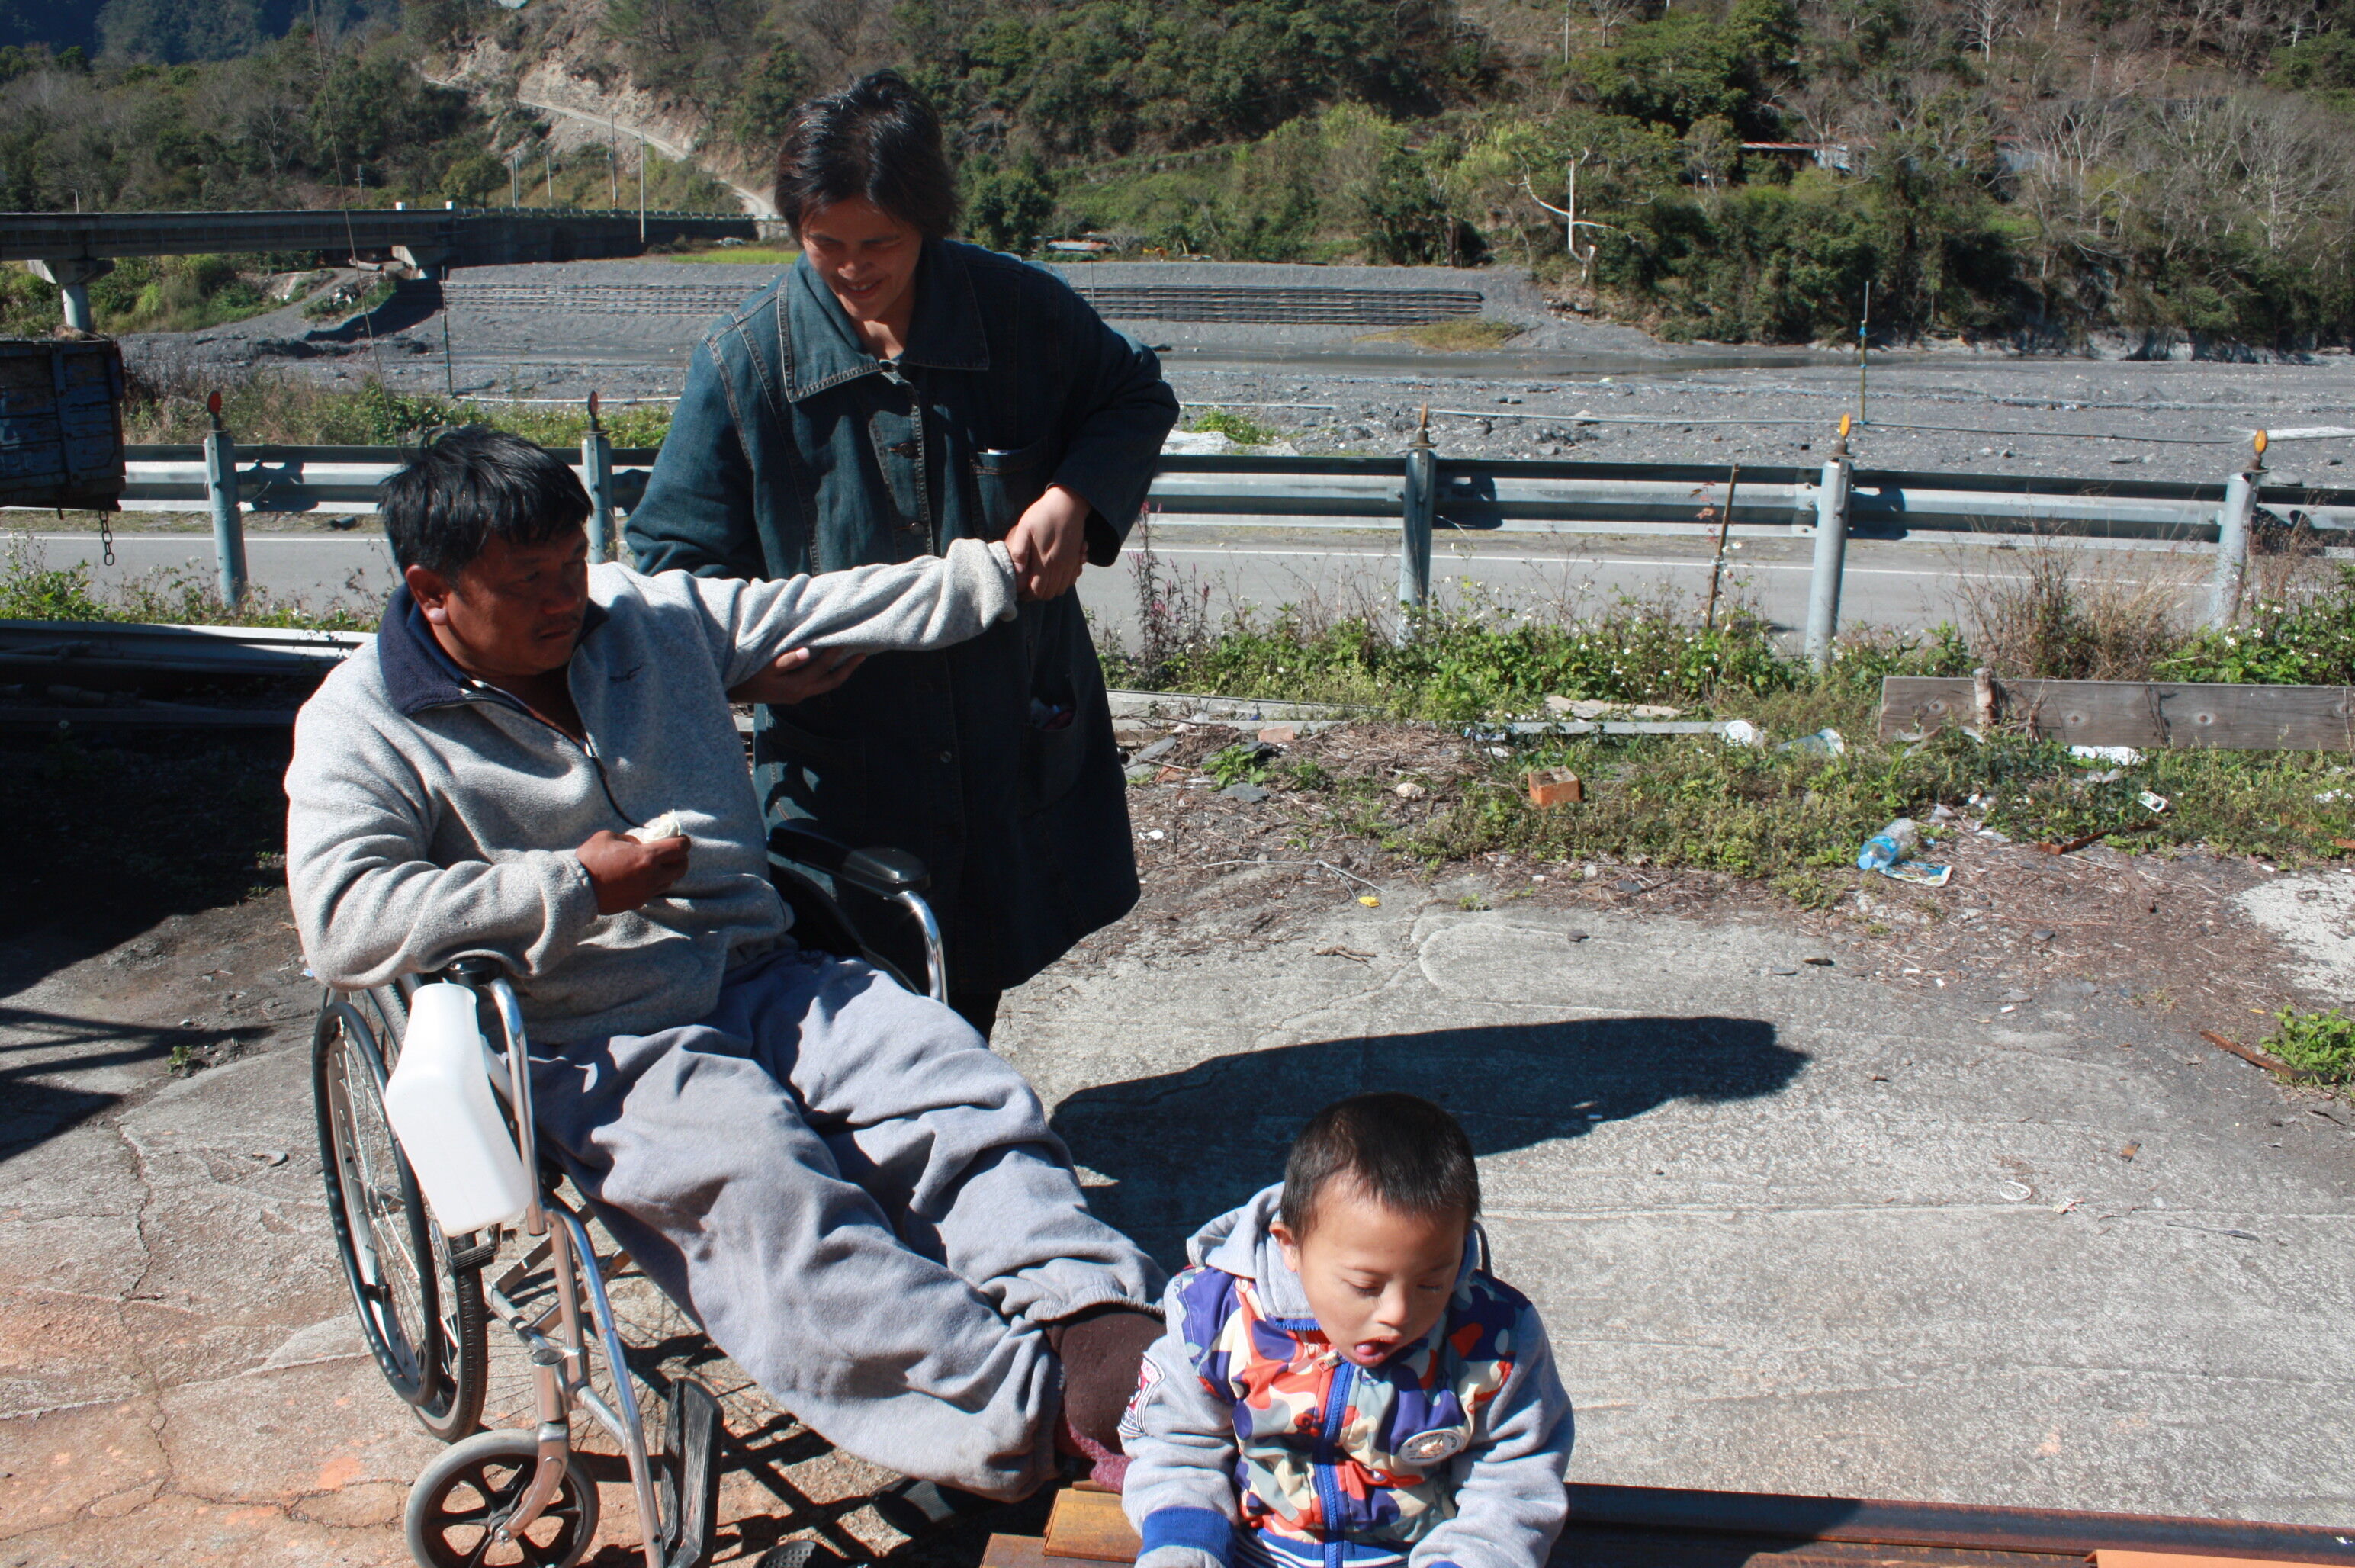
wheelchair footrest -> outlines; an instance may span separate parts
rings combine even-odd
[[[672,1526],[666,1568],[702,1568],[711,1553],[717,1512],[721,1420],[718,1400],[706,1386],[693,1378],[680,1377],[671,1390],[666,1440],[669,1514]]]

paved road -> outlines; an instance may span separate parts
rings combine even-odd
[[[1211,588],[1214,615],[1241,604],[1266,610],[1291,603],[1382,612],[1395,600],[1398,573],[1396,536],[1378,529],[1250,529],[1164,523],[1152,539],[1163,571]],[[1706,592],[1711,548],[1699,538],[1511,535],[1440,537],[1433,571],[1444,601],[1464,603],[1480,593],[1519,607],[1609,603],[1616,594],[1647,595],[1665,588],[1689,595]],[[1849,546],[1842,619],[1912,630],[1963,617],[1973,587],[2019,575],[2019,551],[1964,543],[1854,541]],[[391,586],[391,562],[382,539],[365,522],[353,533],[253,533],[247,539],[250,580],[263,592],[319,605],[336,598],[377,598]],[[99,565],[99,542],[88,533],[44,532],[35,536],[48,566],[87,563],[101,587],[152,574],[213,571],[208,533],[118,533],[114,568]],[[1813,541],[1786,536],[1737,539],[1727,580],[1781,628],[1804,626]],[[2161,581],[2189,607],[2206,581],[2206,558],[2189,551],[2111,546],[2079,549],[2080,574],[2087,581],[2113,584]],[[1135,636],[1136,550],[1119,568],[1087,572],[1081,591],[1102,627],[1124,638]]]

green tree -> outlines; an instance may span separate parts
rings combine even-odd
[[[799,104],[810,93],[814,80],[805,60],[789,47],[780,43],[770,48],[739,88],[732,117],[738,142],[749,150],[759,151],[774,148],[782,140]]]
[[[978,160],[967,165],[964,178],[966,229],[973,240],[995,251],[1027,253],[1036,247],[1055,210],[1054,187],[1036,158],[1027,157],[1009,166],[1000,166],[991,161]]]
[[[506,165],[486,153],[477,153],[453,160],[442,176],[440,186],[442,194],[464,207],[482,207],[492,192],[508,187],[509,173]]]

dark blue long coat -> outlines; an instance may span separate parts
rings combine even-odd
[[[895,366],[875,359],[805,259],[713,327],[694,353],[681,403],[626,537],[641,570],[757,577],[837,570],[939,551],[958,537],[997,539],[1050,483],[1063,483],[1089,500],[1088,558],[1110,566],[1143,504],[1155,462],[1178,410],[1151,350],[1110,328],[1054,273],[969,246],[934,240],[921,257],[907,348]],[[1075,591],[944,653],[876,655],[839,690],[791,708],[760,710],[755,776],[771,816],[805,816],[851,845],[898,845],[930,863],[958,990],[1016,986],[1134,904],[1137,889],[1124,792],[1097,661]]]

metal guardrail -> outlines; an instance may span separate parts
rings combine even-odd
[[[1849,525],[1851,533],[2047,532],[2213,543],[2226,485],[1855,469],[1849,478]],[[1636,526],[1691,530],[1705,507],[1722,507],[1729,472],[1724,466],[1435,457],[1434,525],[1466,531],[1583,531]],[[1149,495],[1161,521],[1210,521],[1234,526],[1395,525],[1402,513],[1404,474],[1397,457],[1170,456],[1160,461]],[[376,487],[407,459],[400,447],[252,445],[235,452],[240,496],[247,510],[294,514],[373,511]],[[1813,467],[1742,466],[1731,517],[1736,531],[1805,532],[1816,525],[1822,477]],[[135,445],[127,449],[126,510],[197,511],[208,505],[204,448],[197,445]],[[2355,540],[2355,490],[2261,485],[2254,493],[2256,508],[2286,526],[2300,522]],[[658,448],[613,451],[613,506],[625,512],[640,499]],[[580,467],[577,450],[552,449]]]
[[[1819,661],[1831,656],[1849,535],[1904,539],[1918,533],[2054,533],[2099,538],[2169,540],[2216,547],[2209,623],[2222,626],[2238,612],[2253,532],[2263,525],[2306,526],[2334,542],[2355,543],[2355,490],[2267,485],[2254,463],[2219,485],[1857,469],[1848,455],[1844,433],[1820,469],[1444,458],[1421,432],[1402,457],[1165,455],[1157,464],[1148,497],[1165,523],[1401,528],[1401,603],[1421,606],[1430,596],[1433,530],[1577,532],[1716,532],[1721,565],[1729,534],[1811,534],[1817,542],[1805,649]],[[239,451],[218,432],[200,446],[140,446],[127,449],[126,509],[186,511],[205,505],[214,513],[223,598],[236,603],[245,579],[240,512],[372,512],[378,485],[407,459],[403,448],[260,446]],[[591,551],[610,556],[613,519],[641,500],[658,449],[616,449],[593,427],[577,453],[562,449],[591,496]]]

